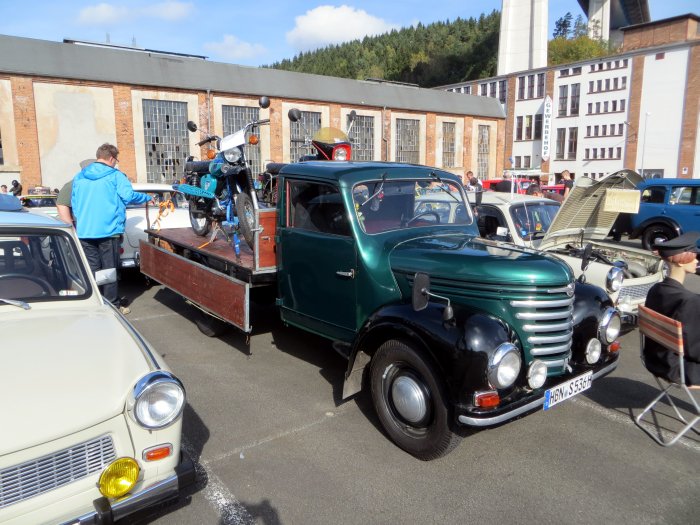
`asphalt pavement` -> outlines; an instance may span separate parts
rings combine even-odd
[[[384,436],[367,393],[341,403],[345,362],[324,339],[282,325],[274,307],[256,306],[252,314],[253,333],[248,347],[244,334],[233,331],[219,338],[204,337],[194,323],[198,311],[173,292],[158,285],[147,288],[139,275],[129,275],[121,282],[121,290],[132,299],[130,319],[184,382],[189,397],[184,419],[184,449],[197,461],[197,482],[176,503],[138,515],[132,523],[191,524],[265,524],[502,523],[579,524],[602,523],[668,524],[698,523],[697,501],[700,490],[700,434],[691,434],[670,448],[661,448],[633,424],[632,417],[655,396],[655,381],[640,364],[638,331],[634,330],[622,336],[621,363],[615,372],[594,382],[592,389],[555,407],[493,429],[473,432],[447,457],[424,463],[404,453]],[[689,276],[688,287],[700,294],[700,276]]]

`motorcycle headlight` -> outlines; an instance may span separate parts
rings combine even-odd
[[[235,163],[241,158],[242,152],[239,147],[234,147],[223,152],[223,155],[226,161],[230,163]]]
[[[501,343],[489,360],[488,371],[488,378],[489,382],[493,388],[506,388],[512,385],[518,377],[521,367],[522,362],[518,348],[511,343]]]
[[[128,411],[134,421],[145,428],[152,429],[159,429],[168,426],[180,416],[183,410],[185,402],[185,391],[181,382],[173,375],[165,371],[157,371],[144,376],[135,386],[130,397],[128,405]]]
[[[608,292],[615,292],[619,291],[622,285],[624,278],[624,274],[622,269],[618,267],[612,267],[607,274],[606,279],[606,288]]]
[[[607,344],[611,344],[619,336],[621,327],[621,320],[617,311],[613,307],[608,307],[601,318],[598,327],[599,338]]]
[[[331,156],[332,160],[339,161],[346,161],[350,159],[351,151],[350,147],[344,144],[334,147]]]

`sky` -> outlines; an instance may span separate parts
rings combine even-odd
[[[111,0],[107,1],[33,0],[30,8],[15,0],[0,0],[0,34],[61,42],[65,39],[98,42],[156,50],[204,56],[212,61],[251,66],[269,65],[302,52],[418,24],[474,17],[501,9],[502,0],[396,0],[329,2],[321,0],[266,0],[261,3],[230,0],[189,1],[185,0]],[[648,0],[652,21],[688,13],[700,14],[697,0]],[[574,19],[582,12],[577,0],[549,0],[549,38],[553,31],[555,21],[570,11]]]

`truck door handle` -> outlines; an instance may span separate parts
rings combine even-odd
[[[355,275],[355,271],[356,270],[352,269],[349,271],[337,271],[335,274],[339,276],[348,278],[353,279]]]

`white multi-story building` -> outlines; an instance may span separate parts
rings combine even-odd
[[[622,50],[615,55],[568,64],[514,72],[505,75],[441,87],[450,91],[499,98],[507,115],[504,154],[504,168],[540,170],[545,173],[560,174],[565,168],[575,175],[586,175],[598,178],[623,168],[635,169],[647,176],[684,177],[700,178],[700,19],[694,13],[658,21],[643,23],[621,28]],[[551,98],[551,121],[545,113],[547,97]]]

